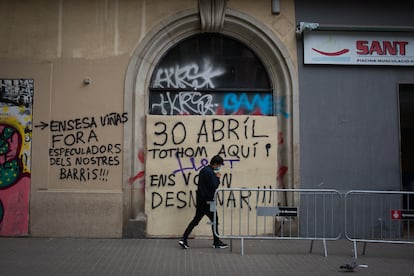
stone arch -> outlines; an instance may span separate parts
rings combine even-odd
[[[147,113],[148,89],[153,71],[158,62],[166,51],[183,39],[201,32],[200,15],[199,10],[193,9],[178,13],[172,17],[159,23],[153,30],[148,33],[135,50],[128,66],[125,83],[124,108],[129,116],[129,120],[124,126],[124,153],[123,164],[124,168],[123,175],[124,199],[124,221],[137,219],[141,218],[140,214],[144,209],[144,201],[141,184],[137,180],[139,172],[143,172],[144,166],[142,159],[137,157],[140,151],[144,151],[145,143],[145,117]],[[284,142],[279,153],[280,167],[287,168],[287,172],[281,180],[285,188],[292,188],[297,187],[299,180],[299,159],[298,92],[295,68],[291,61],[287,50],[284,45],[275,34],[259,21],[243,13],[227,8],[225,12],[225,18],[220,33],[239,40],[255,51],[266,67],[273,86],[274,92],[275,105],[283,98],[284,104],[283,113],[277,112],[280,131],[283,133]],[[274,110],[279,110],[280,106],[274,106]],[[133,184],[128,180],[135,177]],[[286,199],[290,201],[294,199]]]

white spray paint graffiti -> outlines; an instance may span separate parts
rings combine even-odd
[[[201,69],[197,64],[192,64],[181,67],[177,64],[175,67],[167,68],[160,68],[157,72],[155,80],[153,86],[155,88],[190,88],[194,89],[211,88],[216,88],[212,80],[212,79],[225,73],[225,71],[221,69],[214,69],[210,62],[204,59],[204,63]]]
[[[164,99],[164,95],[160,94],[161,99],[159,103],[152,104],[152,108],[160,107],[162,115],[187,114],[211,115],[215,114],[214,108],[215,104],[212,103],[213,99],[213,96],[209,94],[202,94],[199,92],[181,92],[173,96],[168,92],[166,94],[166,99]]]

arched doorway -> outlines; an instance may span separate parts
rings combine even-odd
[[[130,115],[130,119],[124,126],[124,221],[145,219],[142,213],[144,209],[143,177],[144,171],[145,115],[150,113],[151,89],[157,88],[152,85],[153,77],[156,67],[168,51],[177,44],[200,33],[200,15],[195,9],[178,14],[168,22],[164,22],[146,36],[134,53],[129,65],[125,85],[125,110]],[[270,85],[266,87],[264,93],[272,93],[272,114],[278,116],[279,132],[283,143],[279,148],[279,157],[278,188],[294,188],[299,183],[298,130],[297,89],[296,73],[293,65],[287,57],[289,56],[283,44],[268,28],[249,16],[227,8],[223,27],[221,34],[240,43],[255,54],[261,62],[266,70]]]

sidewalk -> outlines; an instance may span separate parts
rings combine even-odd
[[[154,275],[252,275],[256,276],[265,275],[343,275],[347,273],[340,270],[338,266],[355,261],[368,267],[358,267],[352,275],[401,275],[414,276],[414,245],[394,244],[367,244],[366,256],[362,255],[363,244],[358,244],[358,259],[353,258],[353,246],[351,242],[344,240],[327,242],[328,257],[324,257],[323,245],[321,241],[314,241],[313,252],[309,253],[310,241],[284,240],[246,240],[244,246],[244,257],[240,253],[240,241],[235,239],[232,243],[232,249],[212,249],[212,240],[204,239],[197,239],[189,240],[190,249],[186,250],[179,248],[178,239],[81,239],[59,238],[0,238],[0,275],[23,275],[27,276],[38,275]]]

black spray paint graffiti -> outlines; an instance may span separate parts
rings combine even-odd
[[[155,95],[151,95],[150,100],[150,110],[151,114],[170,115],[186,114],[197,115],[211,115],[216,113],[217,104],[213,102],[213,96],[212,94],[196,92],[182,92],[176,93],[166,92],[162,93],[157,91]],[[159,99],[155,98],[159,97]]]
[[[157,158],[161,159],[170,158],[175,156],[184,157],[190,157],[207,156],[207,152],[205,146],[189,147],[179,147],[186,139],[187,132],[185,125],[181,122],[176,122],[171,129],[167,129],[167,124],[163,122],[156,122],[154,133],[157,139],[154,142],[154,148],[149,148],[148,153],[153,159]],[[268,136],[257,132],[256,127],[256,120],[248,117],[241,125],[238,120],[231,118],[225,120],[217,119],[212,119],[211,129],[207,129],[207,124],[205,119],[202,123],[197,134],[197,144],[203,143],[218,143],[224,140],[232,140],[237,141],[242,138],[246,139],[259,138],[267,138]],[[258,142],[246,145],[232,144],[222,144],[218,153],[226,158],[229,157],[242,158],[256,157],[257,152]],[[177,147],[169,148],[163,148],[170,140]],[[267,156],[269,154],[270,144],[266,144],[265,147]]]
[[[238,120],[231,117],[227,119],[221,119],[215,118],[211,119],[211,126],[208,126],[206,119],[203,119],[196,135],[197,143],[219,142],[226,139],[229,140],[234,139],[239,140],[242,138],[248,139],[253,138],[262,138],[269,137],[269,135],[259,133],[256,129],[256,120],[251,117],[247,117],[241,124]],[[153,143],[154,146],[164,146],[167,142],[172,141],[174,145],[183,144],[187,137],[186,138],[187,131],[184,123],[179,121],[173,125],[170,130],[165,122],[160,121],[154,124],[155,129],[154,133],[157,139]]]
[[[267,134],[260,133],[256,128],[256,120],[249,117],[241,122],[233,118],[220,119],[216,118],[210,119],[208,124],[206,118],[202,121],[194,137],[196,141],[195,145],[190,146],[186,143],[188,134],[187,128],[184,123],[179,121],[170,126],[166,123],[161,121],[154,122],[154,127],[152,147],[147,149],[149,159],[158,160],[169,159],[174,158],[178,167],[170,172],[148,175],[149,187],[152,191],[150,195],[151,205],[151,209],[174,207],[180,209],[194,206],[195,202],[195,192],[198,181],[198,172],[209,163],[207,150],[205,144],[212,143],[217,143],[219,149],[218,153],[224,158],[224,162],[228,172],[224,173],[221,178],[221,186],[229,188],[232,186],[233,175],[232,170],[241,160],[255,158],[261,150],[261,156],[269,157],[269,151],[272,145],[269,142],[262,145],[260,141],[269,137]],[[230,193],[224,197],[220,198],[220,204],[234,205],[237,202],[245,202],[247,197],[242,193],[239,199],[235,198],[234,194]],[[237,143],[242,140],[253,141],[251,145]],[[172,144],[176,147],[167,148],[164,146]],[[176,187],[180,185],[183,185],[183,190]],[[226,141],[235,141],[232,143],[223,143]],[[196,163],[196,158],[200,159],[199,163]]]
[[[174,174],[167,175],[150,175],[150,187],[153,188],[155,187],[159,190],[151,192],[151,209],[175,207],[175,208],[180,209],[188,207],[189,208],[195,206],[196,201],[195,197],[196,195],[195,188],[188,190],[168,191],[161,191],[161,188],[172,187],[177,184],[176,175]],[[246,191],[241,191],[235,192],[231,191],[226,193],[222,192],[217,194],[218,205],[235,208],[239,206],[242,208],[246,207],[250,210],[252,210],[253,203],[271,204],[276,201],[275,194],[270,191],[264,190],[256,192]],[[221,187],[231,188],[232,174],[225,173],[221,179]],[[263,186],[263,187],[258,186],[257,188],[271,189],[272,187]],[[190,183],[196,185],[197,178],[193,178],[195,183]]]
[[[204,166],[208,165],[209,162],[207,158],[202,158],[199,165],[195,163],[195,158],[193,157],[186,159],[186,165],[178,155],[176,159],[178,165],[177,169],[168,174],[164,174],[150,175],[150,181],[149,186],[158,189],[166,187],[172,187],[184,183],[185,187],[196,188],[198,181],[198,173]],[[155,209],[159,207],[175,207],[179,209],[194,206],[195,202],[195,191],[192,190],[186,191],[181,190],[177,192],[173,191],[166,191],[165,193],[155,192],[155,191],[151,193],[151,208]],[[224,173],[221,178],[221,185],[224,187],[230,188],[232,183],[232,173]],[[230,171],[236,163],[240,161],[239,159],[225,159],[224,164],[228,166]]]
[[[73,180],[81,182],[92,181],[107,181],[111,167],[120,166],[121,160],[122,145],[118,143],[101,144],[96,131],[99,127],[108,127],[121,125],[128,121],[128,117],[127,113],[119,113],[113,112],[96,118],[94,116],[57,121],[43,122],[34,126],[43,129],[49,127],[51,134],[51,147],[48,152],[49,156],[49,165],[55,167],[59,167],[59,180]]]

